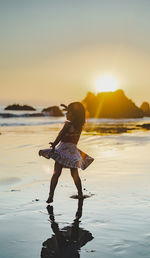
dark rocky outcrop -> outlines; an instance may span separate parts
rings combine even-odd
[[[30,106],[26,105],[12,104],[14,105],[7,105],[9,106],[5,107],[5,110],[9,110],[22,111],[35,111],[36,109]]]
[[[89,114],[89,117],[94,118],[141,118],[144,116],[143,111],[132,102],[132,100],[128,99],[125,94],[123,90],[118,90],[114,92],[105,92],[99,93],[96,95],[90,92],[88,92],[86,97],[84,98],[82,102],[87,109]]]
[[[107,135],[114,134],[118,134],[127,133],[139,130],[150,130],[150,125],[149,123],[145,124],[136,124],[136,122],[130,123],[127,121],[128,122],[118,123],[106,123],[108,122],[96,123],[98,124],[94,123],[94,124],[90,122],[87,123],[84,129],[84,134],[88,134],[93,135],[97,134],[104,135],[109,134]]]
[[[150,117],[150,106],[148,102],[143,102],[141,106],[140,107],[142,110],[144,114],[144,116],[146,116]]]
[[[137,125],[137,127],[143,128],[147,130],[150,130],[150,124],[143,124],[141,125]]]
[[[56,117],[60,116],[64,116],[62,112],[58,106],[54,106],[46,108],[45,108],[41,111],[44,112],[49,113],[50,116],[58,116]]]

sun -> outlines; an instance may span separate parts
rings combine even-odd
[[[102,76],[98,78],[95,82],[95,89],[97,93],[100,92],[105,92],[114,91],[118,89],[118,84],[119,84],[117,79],[115,77],[111,76],[107,76],[109,75],[105,76]]]

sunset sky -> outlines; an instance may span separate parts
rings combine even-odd
[[[0,0],[0,87],[1,91],[0,98],[0,104],[8,104],[17,103],[24,104],[47,105],[64,103],[68,104],[69,102],[83,99],[88,91],[96,92],[95,81],[104,76],[113,76],[118,83],[118,87],[124,90],[127,96],[133,100],[137,105],[141,105],[142,101],[146,101],[150,102],[150,0],[144,0],[57,0],[53,1],[51,0]]]

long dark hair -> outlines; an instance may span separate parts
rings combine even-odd
[[[85,111],[84,107],[81,102],[73,102],[69,104],[67,108],[69,112],[70,110],[72,114],[72,116],[73,118],[71,122],[73,123],[74,128],[78,130],[82,130],[83,126],[85,122]]]

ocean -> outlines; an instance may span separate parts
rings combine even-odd
[[[32,114],[39,114],[43,108],[43,107],[40,106],[36,107],[36,111],[20,111],[4,110],[5,106],[0,105],[0,126],[31,126],[60,124],[64,123],[65,119],[65,115],[64,117],[54,117],[46,115],[44,116],[32,116]],[[145,118],[127,119],[104,119],[102,118],[98,119],[92,118],[85,120],[88,124],[103,125],[108,126],[113,124],[114,125],[124,125],[124,126],[128,125],[133,126],[137,124],[139,124],[150,123],[150,117],[143,117]]]

